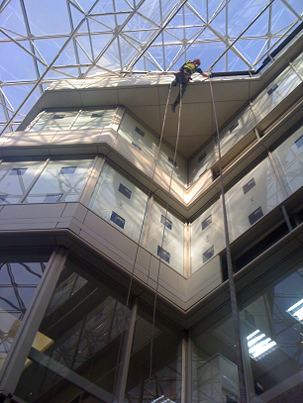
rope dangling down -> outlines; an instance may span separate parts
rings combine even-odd
[[[219,167],[221,190],[221,196],[223,215],[226,246],[227,263],[231,306],[235,337],[236,347],[236,352],[238,371],[240,398],[240,403],[247,403],[247,393],[245,377],[241,337],[240,321],[235,287],[233,273],[229,236],[228,225],[223,182],[222,167],[220,144],[220,139],[214,97],[211,78],[209,77],[211,95],[212,99],[213,110],[216,127],[216,139],[219,157]]]
[[[152,379],[153,359],[153,353],[154,335],[156,316],[156,310],[158,294],[158,290],[160,277],[161,257],[159,260],[157,271],[156,285],[154,301],[153,310],[152,331],[151,331],[150,354],[150,361],[149,376],[148,385]],[[182,83],[180,83],[180,89],[179,87],[180,95],[180,103],[178,116],[177,131],[172,167],[171,171],[169,184],[168,193],[170,196],[171,190],[172,180],[177,152],[180,134],[181,111],[182,107]],[[163,250],[164,241],[165,237],[166,229],[166,225],[164,224],[163,228],[161,244],[161,250]],[[168,203],[166,203],[165,216],[164,223],[167,221],[168,209]]]
[[[152,192],[151,188],[153,183],[160,155],[160,151],[164,134],[168,108],[169,104],[172,86],[172,83],[170,83],[168,93],[162,125],[161,131],[158,148],[152,173],[149,189],[148,188],[147,202],[145,208],[144,213],[137,244],[134,261],[132,267],[130,279],[125,306],[127,309],[129,306],[132,284],[133,284],[134,273],[138,257],[139,250],[143,232],[144,224],[146,219],[148,207],[148,203],[150,199]],[[116,393],[119,365],[121,358],[122,353],[123,333],[121,333],[118,352],[117,364],[115,372],[113,394],[113,402],[115,399]],[[163,244],[164,234],[163,233],[161,244],[161,248]],[[153,313],[153,324],[155,315]],[[157,282],[157,289],[158,287],[158,280]],[[181,109],[181,103],[180,106]],[[154,324],[153,327],[154,330]]]

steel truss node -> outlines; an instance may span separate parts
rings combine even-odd
[[[55,0],[47,2],[35,2],[28,0],[3,0],[0,5],[0,132],[3,133],[15,130],[33,105],[49,84],[60,79],[73,79],[104,75],[120,76],[131,73],[164,72],[177,70],[188,59],[199,57],[202,61],[203,70],[212,69],[217,72],[256,71],[265,59],[302,21],[303,4],[301,0],[260,0],[253,3],[249,0],[101,0],[88,2],[84,0]]]

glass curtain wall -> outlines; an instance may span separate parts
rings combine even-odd
[[[98,110],[88,110],[66,111],[62,110],[54,111],[43,111],[38,117],[27,129],[27,131],[48,131],[71,130],[77,130],[96,129],[110,127],[113,118],[116,111],[116,109],[100,109]]]
[[[143,222],[145,215],[147,200],[147,195],[119,172],[108,164],[105,163],[90,200],[88,207],[125,234],[137,242],[140,242]]]
[[[259,284],[259,288],[254,284],[250,287],[258,288],[258,292],[252,291],[248,287],[238,300],[243,301],[240,314],[240,321],[243,344],[247,386],[251,403],[272,402],[292,403],[301,401],[303,389],[302,384],[302,372],[303,356],[302,333],[303,318],[302,314],[303,300],[303,258],[297,254],[297,261],[296,265],[285,262],[282,277],[277,278],[277,274],[271,273],[270,280]],[[232,320],[230,316],[230,309],[222,308],[219,315],[222,319],[206,331],[203,323],[195,328],[192,332],[193,349],[192,353],[193,377],[193,402],[216,403],[239,402],[236,360]]]
[[[283,191],[270,159],[266,158],[226,192],[226,201],[230,241],[234,241],[263,217],[284,201],[286,198],[303,186],[303,127],[301,126],[272,152],[273,160],[283,184]],[[225,244],[221,200],[218,200],[198,217],[191,225],[191,269],[192,273],[225,248]]]
[[[269,159],[267,157],[226,193],[226,202],[229,226],[230,241],[233,241],[241,235],[254,224],[273,209],[284,200],[284,196]]]
[[[28,203],[49,203],[61,201],[76,201],[79,195],[93,162],[92,158],[85,160],[50,160],[43,169],[44,161],[4,162],[0,165],[0,204],[13,204],[21,202]]]
[[[292,62],[292,66],[287,66],[254,100],[232,119],[230,123],[220,131],[220,147],[222,156],[226,155],[242,139],[243,139],[264,119],[285,99],[302,84],[302,62],[303,54],[301,54]],[[206,145],[198,154],[190,160],[190,180],[195,181],[200,177],[205,170],[210,168],[218,159],[218,154],[217,147],[213,147],[212,142]]]
[[[49,256],[49,254],[41,255],[40,259],[35,260],[31,256],[23,257],[18,260],[17,253],[15,258],[0,257],[0,346],[0,370],[2,366],[13,341],[19,326],[27,310],[37,287],[44,273]]]
[[[144,245],[151,253],[163,259],[163,261],[180,273],[183,274],[184,260],[184,223],[179,219],[168,211],[167,209],[156,202],[154,200],[152,206],[150,213],[148,227],[146,237],[146,242]]]
[[[222,203],[220,199],[200,215],[191,225],[191,271],[192,273],[196,271],[210,259],[225,248],[225,242],[223,218]]]
[[[159,204],[153,200],[149,201],[147,195],[133,183],[109,164],[105,163],[90,200],[88,206],[90,208],[116,228],[137,242],[142,244],[145,248],[183,275],[184,226],[183,222]],[[149,202],[149,208],[146,207]]]
[[[62,160],[58,161],[50,161],[37,181],[29,193],[24,203],[49,203],[62,201],[69,202],[77,200],[89,170],[92,164],[92,160]]]
[[[293,193],[300,188],[303,184],[303,126],[302,126],[282,144],[273,152],[273,156],[278,168],[283,181],[284,185],[287,190],[288,195]]]
[[[156,160],[158,150],[159,138],[148,130],[148,129],[127,113],[125,113],[121,122],[118,133],[133,146],[152,162]],[[187,184],[187,164],[185,158],[177,155],[174,162],[174,150],[166,145],[162,143],[157,162],[157,166],[161,169],[164,174],[161,178],[168,186],[170,181],[170,175],[177,182],[183,185]]]
[[[159,403],[181,403],[182,354],[181,347],[182,338],[181,331],[173,327],[167,319],[163,320],[157,313],[155,323],[153,326],[153,313],[143,305],[144,309],[140,309],[140,304],[135,326],[135,330],[129,369],[124,403]],[[151,342],[152,344],[152,355],[151,352]]]
[[[128,337],[131,322],[132,308],[126,306],[122,295],[118,296],[119,292],[111,290],[102,280],[88,277],[89,270],[68,259],[55,288],[49,306],[40,325],[39,332],[49,342],[42,349],[32,346],[17,387],[15,395],[27,403],[42,402],[104,402],[111,403],[118,392],[121,371],[129,372],[125,398],[125,402],[138,402],[138,395],[142,396],[140,401],[149,403],[160,395],[178,401],[180,394],[180,365],[181,359],[179,346],[181,341],[180,332],[157,319],[154,326],[151,312],[140,307],[133,323],[135,327],[133,340],[129,340],[132,344],[131,363],[129,369],[123,360],[123,353]],[[150,346],[152,338],[155,354],[150,359]],[[148,380],[150,372],[153,378]],[[64,291],[67,286],[68,292]]]
[[[3,162],[0,166],[0,204],[11,204],[18,203],[21,199],[26,193],[44,162],[24,161],[26,162]]]

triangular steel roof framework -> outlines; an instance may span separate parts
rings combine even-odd
[[[57,80],[112,75],[119,77],[129,74],[159,73],[177,70],[187,60],[197,57],[201,58],[203,71],[211,69],[215,72],[256,71],[280,43],[286,39],[302,21],[303,4],[301,0],[210,0],[50,0],[43,2],[28,0],[2,0],[0,10],[0,133],[15,131],[23,118],[50,83]]]

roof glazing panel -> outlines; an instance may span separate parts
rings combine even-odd
[[[42,93],[47,85],[53,81],[64,78],[81,78],[109,74],[120,75],[142,73],[149,71],[163,72],[177,70],[188,59],[201,58],[203,70],[211,69],[215,72],[256,71],[262,64],[264,60],[302,22],[303,0],[205,0],[43,0],[1,0],[0,10],[0,132],[9,131],[23,119],[19,112],[27,113],[38,93]]]

